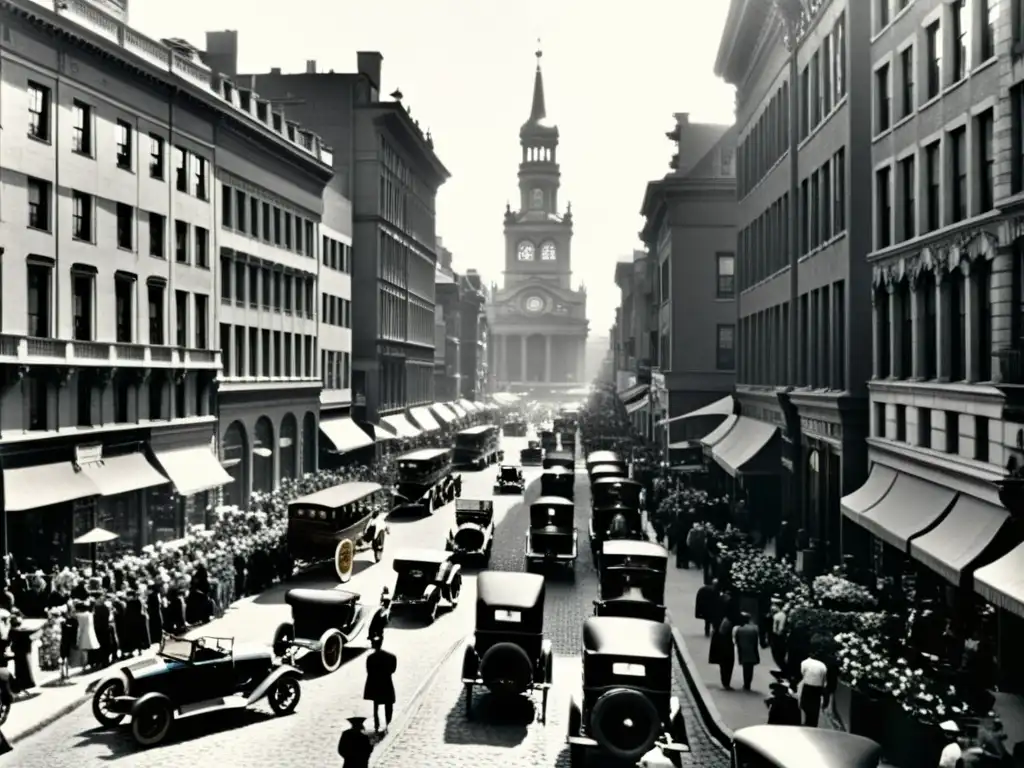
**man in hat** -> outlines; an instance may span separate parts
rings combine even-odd
[[[397,658],[391,653],[382,649],[383,636],[372,638],[372,651],[366,661],[366,679],[364,687],[364,699],[372,701],[375,732],[381,732],[379,709],[383,706],[385,718],[384,732],[390,726],[396,697],[393,676],[397,667]]]
[[[940,724],[940,728],[947,742],[940,755],[938,768],[956,768],[962,764],[963,751],[960,742],[960,729],[954,721],[950,720]]]
[[[766,701],[769,710],[767,724],[772,725],[783,725],[800,726],[802,721],[800,706],[789,685],[781,679],[781,676],[777,676],[776,681],[770,684],[771,695]]]
[[[342,758],[344,768],[368,768],[373,746],[371,739],[363,727],[366,717],[348,717],[350,727],[342,732],[338,745],[338,754]]]

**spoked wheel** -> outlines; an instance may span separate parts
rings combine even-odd
[[[290,675],[286,675],[278,680],[268,693],[268,703],[275,715],[280,716],[291,714],[297,706],[301,697],[301,689],[298,679]]]
[[[103,682],[94,694],[92,705],[93,713],[96,720],[105,727],[113,727],[119,725],[124,719],[125,715],[113,712],[110,708],[114,698],[124,695],[125,691],[124,682],[117,677]],[[9,711],[9,706],[5,705],[3,719],[0,724],[6,720],[6,716]]]
[[[170,702],[164,698],[160,697],[147,701],[140,701],[132,715],[132,731],[133,737],[137,743],[143,746],[153,746],[163,741],[169,733],[173,719],[173,715]]]
[[[344,643],[344,639],[341,633],[335,629],[327,632],[321,640],[321,649],[320,653],[322,666],[326,672],[334,672],[341,666]]]

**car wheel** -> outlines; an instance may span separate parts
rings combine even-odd
[[[125,715],[111,712],[109,708],[114,698],[125,694],[125,688],[124,681],[119,678],[114,678],[103,681],[94,694],[92,704],[92,710],[95,718],[102,726],[110,728],[119,725],[124,719]]]
[[[636,761],[652,748],[660,734],[661,726],[660,715],[649,697],[636,689],[620,688],[605,692],[594,704],[590,720],[593,737],[604,750],[621,761]]]
[[[384,553],[385,541],[385,534],[380,534],[375,541],[373,547],[373,552],[374,562],[377,563],[381,562]]]
[[[344,646],[344,638],[340,631],[336,629],[331,629],[326,631],[320,640],[321,648],[320,653],[321,663],[326,673],[334,672],[341,666]]]
[[[456,574],[449,585],[448,594],[448,601],[453,611],[457,606],[461,595],[462,579],[461,574]]]
[[[173,720],[173,711],[171,703],[167,698],[161,695],[143,696],[136,702],[131,712],[132,720],[131,726],[133,739],[140,745],[147,747],[154,746],[165,740],[170,730]]]
[[[467,683],[464,688],[465,692],[465,716],[467,720],[472,720],[473,713],[472,709],[473,695],[473,685]]]
[[[435,598],[430,601],[427,610],[427,615],[428,623],[432,623],[436,621],[439,611],[440,599]]]
[[[294,627],[291,623],[286,622],[278,626],[274,633],[272,644],[273,653],[279,657],[283,657],[288,653],[295,638]]]
[[[292,675],[284,675],[274,683],[267,695],[268,704],[276,716],[290,715],[296,708],[301,697],[301,689],[298,679]]]

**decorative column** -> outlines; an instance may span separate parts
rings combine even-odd
[[[552,343],[552,336],[549,334],[544,336],[545,342],[545,360],[544,381],[550,383],[552,380],[551,353]]]
[[[980,354],[980,335],[976,307],[979,299],[977,292],[980,288],[977,273],[972,275],[970,262],[964,259],[960,264],[960,269],[963,275],[962,283],[964,315],[965,319],[965,374],[967,382],[976,382],[979,378],[980,368],[979,364]]]
[[[998,247],[991,261],[991,284],[990,295],[991,317],[991,329],[990,334],[993,359],[991,369],[994,382],[1004,381],[1000,360],[995,353],[1000,350],[1014,348],[1018,340],[1013,338],[1014,330],[1012,326],[1013,308],[1013,269],[1014,247]]]
[[[524,334],[520,334],[519,338],[521,347],[520,351],[521,357],[521,376],[520,380],[523,382],[529,381],[527,369],[527,348],[528,346],[527,341],[528,337]]]
[[[937,354],[937,372],[939,381],[949,382],[951,372],[952,334],[952,327],[950,291],[955,283],[946,279],[946,273],[940,265],[935,271]]]
[[[902,336],[899,330],[900,303],[895,284],[890,282],[887,286],[889,309],[889,318],[890,374],[891,378],[901,378],[903,374],[899,369],[902,343]]]
[[[910,291],[912,326],[912,369],[909,377],[918,380],[922,379],[924,375],[925,363],[924,325],[926,320],[925,315],[925,305],[924,298],[919,287],[927,291],[927,281],[921,281],[915,278],[910,285]]]

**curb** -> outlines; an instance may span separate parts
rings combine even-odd
[[[674,649],[685,678],[703,722],[712,737],[725,750],[731,752],[733,741],[733,731],[725,723],[713,700],[709,691],[699,676],[693,673],[694,663],[685,644],[684,639],[672,620],[671,613],[667,611],[667,617],[671,627]]]
[[[425,701],[425,695],[438,676],[441,670],[459,648],[465,644],[467,638],[460,638],[453,643],[431,671],[419,684],[409,700],[409,704],[401,715],[388,731],[384,738],[375,746],[370,761],[371,766],[380,763],[388,754]]]
[[[57,709],[48,713],[43,717],[32,722],[25,728],[19,732],[12,732],[7,735],[12,744],[16,744],[38,733],[58,720],[70,714],[90,700],[92,694],[89,690],[90,684],[87,688],[85,693]]]

